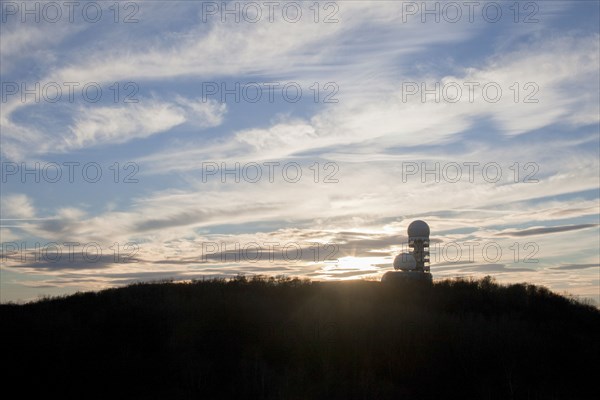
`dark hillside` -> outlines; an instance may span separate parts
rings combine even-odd
[[[3,331],[2,374],[5,385],[14,386],[22,398],[60,398],[207,399],[230,398],[267,399],[586,399],[599,398],[600,312],[542,288],[524,284],[501,286],[488,279],[477,281],[442,281],[429,286],[416,284],[388,285],[365,281],[318,283],[287,279],[239,278],[229,281],[141,284],[20,305],[0,306]]]

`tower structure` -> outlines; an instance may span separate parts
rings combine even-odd
[[[402,253],[396,256],[393,264],[395,271],[389,271],[384,274],[382,278],[382,282],[414,280],[418,281],[432,282],[432,276],[430,272],[429,243],[430,228],[427,223],[421,220],[416,220],[411,223],[407,229],[408,239],[408,245],[410,252],[406,253]]]
[[[430,229],[427,223],[421,220],[416,220],[411,223],[408,228],[408,232],[409,248],[412,249],[412,253],[416,262],[415,271],[424,272],[428,273],[430,271],[429,246],[429,239]]]

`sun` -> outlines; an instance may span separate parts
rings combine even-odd
[[[325,263],[322,267],[320,271],[322,274],[319,278],[327,280],[347,280],[364,278],[372,274],[379,274],[384,269],[383,266],[387,265],[391,265],[391,257],[361,257],[347,256],[339,258],[336,262]]]

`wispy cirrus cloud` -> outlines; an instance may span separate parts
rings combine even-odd
[[[599,225],[595,224],[578,224],[580,225],[557,226],[551,227],[547,227],[531,228],[520,230],[508,230],[495,234],[498,236],[509,236],[516,237],[533,236],[563,232],[578,230],[596,227]]]
[[[578,126],[598,123],[598,97],[570,95],[571,89],[595,82],[594,77],[600,63],[598,56],[598,35],[581,38],[550,39],[544,43],[494,57],[482,69],[466,68],[463,76],[409,77],[399,82],[392,82],[393,91],[379,93],[379,98],[366,105],[362,96],[345,96],[343,104],[329,107],[309,120],[291,119],[280,121],[266,128],[239,130],[232,135],[212,142],[173,149],[140,159],[160,171],[193,169],[199,167],[195,160],[208,158],[260,160],[290,158],[309,151],[325,153],[329,158],[340,159],[346,149],[356,156],[353,145],[367,146],[368,157],[395,147],[452,142],[482,118],[489,118],[498,124],[493,127],[503,134],[510,135],[534,131],[556,123],[569,123]],[[452,104],[442,99],[442,87],[449,84],[456,85],[463,91],[457,102]],[[504,91],[497,103],[485,99],[482,87],[490,82]],[[438,101],[430,94],[424,98],[420,87],[433,88],[439,85]],[[564,61],[558,71],[551,67],[556,53],[560,53]],[[419,92],[415,95],[406,95],[407,88],[414,89],[413,84],[417,85]],[[529,94],[535,102],[523,104],[524,98]],[[517,90],[515,84],[520,88],[520,101],[515,101]],[[468,86],[479,88],[469,94]],[[521,94],[529,83],[528,91]]]
[[[80,109],[70,130],[71,135],[65,139],[66,147],[71,148],[85,147],[101,143],[120,144],[136,138],[142,138],[168,131],[177,126],[189,121],[199,128],[206,128],[221,125],[226,109],[226,105],[213,102],[202,102],[201,100],[189,99],[180,96],[172,103],[153,100],[121,107],[97,107],[89,109]]]
[[[46,121],[44,126],[12,121],[9,116],[5,116],[3,128],[3,143],[8,158],[18,160],[23,159],[27,153],[42,156],[48,153],[65,153],[73,150],[92,147],[104,144],[116,145],[166,132],[183,124],[188,124],[199,130],[215,127],[221,124],[227,111],[227,106],[216,102],[178,96],[173,101],[167,101],[154,98],[142,99],[135,103],[104,106],[72,106],[66,107],[71,113],[72,119],[66,130],[62,122],[54,124]],[[11,106],[8,112],[18,111],[19,106]],[[44,111],[48,114],[52,109]]]
[[[559,270],[575,270],[593,268],[600,268],[600,264],[589,263],[587,264],[570,264],[562,265],[555,267],[554,267],[550,269]]]

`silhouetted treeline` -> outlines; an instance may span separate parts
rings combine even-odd
[[[432,285],[411,283],[385,285],[378,282],[360,281],[321,283],[279,278],[232,279],[175,283],[137,284],[123,288],[50,299],[24,305],[2,305],[2,381],[18,391],[18,398],[51,398],[210,399],[230,398],[261,399],[590,399],[599,398],[600,312],[592,307],[558,295],[542,287],[524,284],[501,286],[489,279],[440,281]]]

